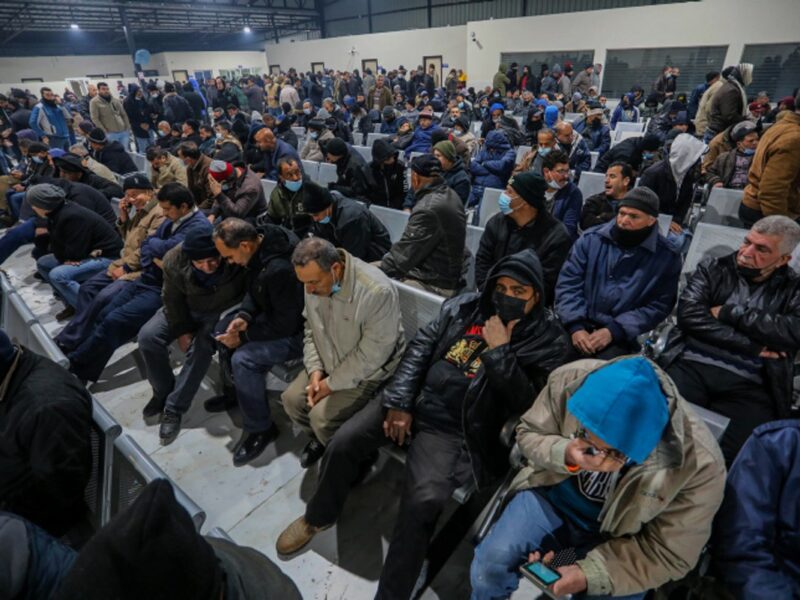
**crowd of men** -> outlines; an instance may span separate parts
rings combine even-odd
[[[231,452],[234,467],[252,463],[280,436],[265,389],[265,375],[277,366],[303,364],[281,396],[283,410],[307,438],[300,465],[319,465],[319,479],[304,511],[276,540],[278,555],[291,558],[340,516],[350,489],[364,480],[384,444],[407,449],[399,512],[379,581],[377,598],[405,600],[413,595],[438,520],[454,490],[468,482],[487,489],[509,472],[508,449],[499,439],[506,422],[517,420],[516,440],[527,466],[514,479],[514,495],[474,554],[470,576],[472,599],[507,598],[519,585],[519,566],[542,561],[555,566],[554,595],[637,598],[691,572],[709,541],[717,583],[739,598],[791,598],[800,594],[797,501],[800,429],[793,389],[795,356],[800,348],[800,277],[788,266],[800,238],[800,94],[772,106],[765,94],[747,98],[753,65],[741,64],[712,74],[686,98],[677,67],[665,67],[648,92],[636,85],[612,111],[601,94],[601,65],[542,67],[539,74],[501,65],[486,90],[467,88],[464,72],[451,71],[443,82],[436,69],[303,73],[225,81],[130,85],[121,100],[102,82],[78,102],[43,88],[26,121],[19,113],[31,97],[0,98],[4,145],[0,157],[0,207],[7,230],[0,240],[0,261],[31,243],[37,276],[64,305],[57,342],[69,361],[69,373],[0,335],[0,455],[8,467],[0,477],[0,507],[10,513],[9,539],[33,539],[34,556],[78,522],[89,469],[90,397],[83,386],[100,380],[115,350],[136,340],[153,395],[142,412],[165,446],[174,443],[215,354],[221,369],[220,393],[203,404],[208,413],[240,409],[244,431]],[[138,527],[126,530],[121,516],[79,551],[59,546],[43,587],[69,597],[88,597],[95,563],[108,598],[124,579],[107,555],[119,541],[118,528],[136,541],[136,553],[158,573],[159,549],[147,553],[149,536],[181,539],[215,598],[255,593],[254,566],[186,530],[171,493],[156,485],[124,516]],[[748,230],[738,251],[704,261],[682,282],[683,257],[692,237],[688,218],[703,185],[744,190],[739,215]],[[415,333],[403,330],[397,282],[443,297],[440,315]],[[467,225],[479,212],[487,187],[502,190],[473,258],[466,248]],[[654,361],[641,355],[641,339],[675,315],[666,348]],[[369,204],[408,211],[407,226],[395,242]],[[604,192],[584,199],[576,183],[591,168],[591,151],[600,154],[594,170],[605,174]],[[644,133],[611,146],[611,125],[650,118]],[[305,173],[302,160],[335,163],[336,180],[322,186]],[[690,403],[731,419],[717,441]],[[265,579],[288,598],[297,593],[264,558]],[[376,129],[387,136],[373,143],[370,163],[356,150]],[[44,567],[29,559],[31,573],[15,573],[17,590]],[[135,145],[150,165],[150,174],[139,173],[131,157]],[[186,355],[176,375],[169,361],[173,342]],[[553,554],[573,548],[573,561],[553,563]],[[659,214],[672,216],[668,234],[658,232]],[[143,525],[137,510],[162,515]],[[266,198],[262,179],[278,183]],[[532,146],[518,161],[517,147]]]

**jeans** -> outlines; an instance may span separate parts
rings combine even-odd
[[[97,315],[93,328],[76,349],[68,354],[71,365],[70,370],[81,379],[88,381],[97,381],[115,350],[128,341],[134,339],[139,331],[161,306],[161,288],[149,286],[137,281],[124,286]]]
[[[133,282],[123,280],[113,281],[106,271],[98,273],[81,284],[78,295],[75,315],[61,332],[54,338],[64,352],[72,352],[89,335],[94,327],[98,315],[124,287],[133,285]]]
[[[106,136],[109,141],[117,141],[121,143],[126,151],[126,152],[130,152],[130,133],[127,131],[123,131],[121,132],[107,132]]]
[[[7,193],[7,202],[11,215],[16,219],[20,218],[21,209],[25,196],[26,192],[17,192],[10,189]]]
[[[561,517],[547,499],[534,488],[518,492],[505,509],[484,540],[476,548],[470,570],[470,576],[472,591],[471,600],[494,600],[508,597],[518,587],[520,576],[517,568],[527,562],[528,555],[535,551],[548,552],[574,547],[579,558],[604,540],[600,535],[580,530]],[[630,600],[642,600],[646,592],[614,597]],[[586,600],[599,600],[613,597],[605,595],[599,596],[578,595]]]
[[[63,264],[58,261],[53,254],[47,254],[37,260],[37,269],[44,279],[48,282],[67,305],[74,308],[77,304],[80,283],[90,278],[99,272],[104,272],[112,261],[108,258],[90,258],[82,260],[77,265]]]
[[[380,578],[376,599],[405,599],[410,597],[420,573],[436,524],[453,492],[472,477],[469,458],[461,436],[419,427],[419,423],[415,422],[405,464],[405,474],[398,515]],[[373,399],[341,426],[328,445],[322,459],[317,489],[307,505],[305,520],[315,526],[330,525],[338,519],[352,484],[358,479],[364,461],[382,446],[392,442],[383,433],[384,409],[379,400]]]
[[[207,372],[216,348],[216,343],[211,335],[218,320],[218,314],[192,314],[193,319],[200,327],[192,333],[193,339],[186,353],[185,361],[176,380],[170,363],[169,352],[169,344],[176,339],[170,332],[169,324],[162,308],[143,326],[138,335],[138,343],[145,365],[147,378],[153,389],[154,398],[165,399],[167,409],[174,413],[183,414],[187,412]]]
[[[59,136],[51,135],[48,136],[49,144],[48,144],[50,148],[58,148],[67,151],[69,150],[70,142],[69,137],[65,136]]]
[[[151,137],[141,138],[143,137],[136,137],[135,140],[138,153],[143,154],[146,152],[147,148],[154,144]]]
[[[23,245],[33,243],[35,238],[36,218],[31,218],[7,230],[6,234],[0,239],[0,266],[15,252]]]

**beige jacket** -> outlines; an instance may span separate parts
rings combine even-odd
[[[304,365],[309,375],[318,369],[327,373],[330,391],[353,389],[363,382],[381,383],[393,374],[405,349],[405,339],[402,326],[398,294],[391,281],[382,271],[340,249],[339,253],[345,261],[345,269],[340,291],[327,298],[305,293]]]
[[[138,278],[141,274],[140,256],[141,244],[148,237],[154,234],[165,218],[156,198],[155,197],[141,209],[136,211],[135,215],[124,222],[118,220],[117,227],[124,242],[121,257],[110,264],[107,271],[108,273],[121,266],[125,266],[128,273],[120,278],[129,281]]]
[[[109,168],[90,157],[89,156],[87,165],[88,169],[97,175],[114,183],[118,183],[118,180],[113,171],[112,172]]]
[[[97,95],[89,102],[91,121],[98,127],[107,133],[115,133],[129,131],[131,127],[128,116],[122,104],[119,99],[112,96],[111,101],[106,101]]]
[[[153,168],[151,174],[151,182],[156,190],[171,182],[177,182],[188,187],[188,180],[186,168],[181,159],[169,153],[168,158],[166,163],[158,169]]]
[[[587,578],[589,595],[628,595],[655,588],[671,580],[678,580],[694,567],[711,533],[712,520],[723,499],[726,471],[720,449],[711,432],[680,395],[672,380],[652,362],[669,403],[670,421],[660,443],[643,464],[632,466],[611,491],[600,514],[600,531],[608,540],[594,548],[578,563]],[[565,450],[571,436],[579,427],[578,420],[566,410],[567,401],[589,374],[608,363],[595,359],[585,359],[568,364],[552,372],[532,408],[525,413],[517,430],[517,441],[529,465],[519,473],[512,486],[517,490],[555,485],[570,476],[565,466]]]
[[[712,98],[718,89],[723,85],[724,81],[720,78],[705,91],[699,103],[698,108],[694,122],[697,135],[703,135],[708,124],[708,119],[710,111]]]
[[[320,162],[325,162],[326,157],[322,150],[321,144],[330,140],[335,137],[329,129],[325,128],[322,132],[317,140],[307,137],[304,145],[300,152],[300,156],[301,160],[306,160]]]

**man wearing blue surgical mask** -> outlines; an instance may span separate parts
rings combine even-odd
[[[281,158],[278,163],[278,184],[272,191],[270,196],[266,214],[259,219],[282,226],[295,232],[300,239],[307,236],[311,230],[313,225],[311,217],[304,208],[303,202],[307,185],[311,181],[302,173],[300,162],[292,158]]]
[[[515,168],[515,173],[531,171],[538,175],[542,175],[542,164],[545,157],[557,147],[558,142],[556,134],[554,130],[547,128],[541,128],[536,135],[537,145],[529,152],[522,159]]]
[[[730,136],[737,146],[730,151],[720,154],[707,169],[705,181],[713,187],[722,187],[734,189],[744,189],[748,182],[748,175],[759,140],[759,133],[753,128],[740,127],[737,123],[732,130]],[[751,125],[748,121],[742,123],[746,126]]]

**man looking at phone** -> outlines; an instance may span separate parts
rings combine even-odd
[[[610,362],[583,359],[553,371],[544,390],[517,427],[517,442],[529,466],[521,471],[512,486],[519,490],[476,551],[471,570],[472,600],[507,598],[518,586],[517,568],[527,562],[550,562],[552,552],[574,547],[578,560],[575,564],[553,568],[559,579],[546,588],[555,596],[585,593],[587,598],[643,599],[647,591],[684,576],[695,565],[711,531],[712,519],[722,501],[726,470],[719,447],[704,423],[697,417],[666,374],[643,357],[623,357]]]
[[[277,551],[284,556],[300,550],[319,530],[334,523],[341,513],[349,490],[358,478],[365,461],[382,446],[394,442],[401,446],[410,441],[406,462],[406,478],[397,521],[382,572],[376,598],[381,600],[410,598],[421,569],[435,525],[453,491],[470,480],[483,487],[508,470],[508,449],[498,441],[505,421],[527,409],[537,390],[545,383],[548,372],[563,363],[570,349],[568,335],[546,307],[542,269],[536,254],[529,249],[502,259],[489,275],[483,292],[463,294],[443,304],[439,316],[418,332],[381,397],[364,408],[335,434],[323,459],[319,484],[303,516],[290,525],[278,539]]]

